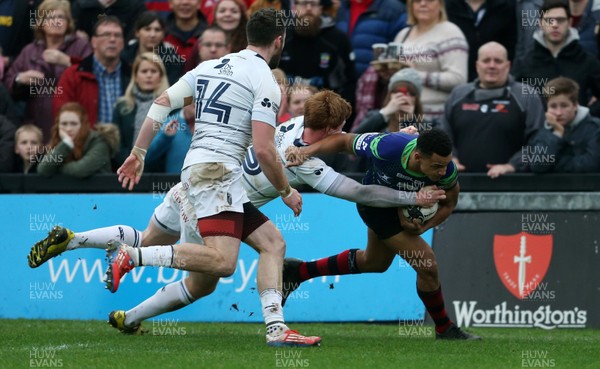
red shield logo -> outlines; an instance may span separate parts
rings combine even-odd
[[[519,299],[523,299],[536,289],[545,276],[551,260],[553,241],[552,235],[534,235],[524,232],[518,234],[509,236],[501,235],[494,235],[494,259],[497,273],[502,282],[505,286],[513,295]]]

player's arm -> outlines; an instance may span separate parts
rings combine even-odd
[[[160,129],[163,121],[164,122],[172,110],[181,108],[190,104],[193,102],[193,90],[188,81],[181,79],[179,81],[161,94],[153,103],[150,108],[141,128],[135,144],[136,147],[147,150],[156,134]]]
[[[190,83],[182,78],[175,84],[161,94],[153,103],[149,110],[148,114],[143,123],[133,148],[129,156],[117,171],[119,182],[122,182],[123,189],[129,185],[129,190],[132,190],[134,185],[138,183],[143,172],[144,162],[146,153],[156,133],[160,130],[162,122],[166,120],[171,111],[193,103],[193,91]]]
[[[290,146],[286,151],[286,166],[288,167],[301,165],[303,163],[312,156],[320,154],[331,154],[341,152],[354,153],[352,148],[353,142],[357,135],[355,134],[348,134],[342,133],[340,134],[331,135],[309,146],[300,147]]]
[[[369,206],[385,208],[388,207],[397,207],[413,205],[424,206],[429,206],[438,201],[446,198],[443,190],[438,190],[430,191],[424,188],[420,190],[424,193],[419,196],[414,192],[398,191],[384,186],[376,185],[363,185],[341,174],[336,173],[338,176],[324,193],[328,195]]]
[[[252,120],[252,128],[253,146],[256,158],[262,171],[270,182],[279,193],[285,204],[293,210],[295,215],[298,216],[302,209],[302,202],[301,197],[297,190],[293,189],[290,185],[283,171],[283,167],[277,157],[274,141],[275,128],[271,125],[261,121]]]
[[[349,201],[375,207],[395,207],[411,205],[425,206],[429,206],[441,199],[445,198],[444,191],[427,187],[422,188],[420,193],[399,191],[384,186],[374,185],[364,185],[337,172],[318,158],[314,158],[293,169],[299,181],[309,186],[322,193]]]
[[[458,199],[459,191],[460,187],[457,181],[456,184],[450,189],[446,189],[446,198],[439,201],[439,208],[435,215],[427,222],[421,225],[416,220],[412,223],[404,217],[401,211],[398,212],[401,220],[401,225],[407,232],[419,235],[432,228],[440,224],[448,218],[456,206]]]
[[[296,166],[300,165],[312,156],[319,154],[331,154],[340,152],[344,152],[367,158],[376,158],[382,160],[396,160],[398,156],[402,154],[404,146],[401,142],[406,140],[406,136],[400,136],[388,134],[373,133],[355,134],[348,134],[342,133],[329,136],[309,146],[301,147],[290,146],[286,151],[286,155],[287,167]],[[411,135],[416,135],[417,131],[415,127],[406,127],[399,132]],[[378,149],[383,141],[384,149]]]
[[[457,204],[460,190],[460,186],[458,181],[454,187],[446,191],[446,198],[438,202],[439,206],[438,210],[434,216],[427,222],[423,225],[428,229],[432,228],[440,224],[446,220],[450,215],[453,211]]]

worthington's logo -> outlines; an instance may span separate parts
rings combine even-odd
[[[456,316],[458,325],[462,327],[516,327],[520,328],[531,327],[536,327],[545,329],[564,328],[585,328],[587,321],[587,311],[575,307],[571,310],[552,310],[550,305],[541,306],[535,310],[521,310],[517,304],[510,310],[506,301],[497,305],[492,309],[477,309],[477,301],[453,301]]]
[[[493,248],[495,265],[499,277],[506,288],[516,297],[521,300],[528,296],[538,286],[539,286],[545,275],[549,266],[552,254],[552,235],[533,235],[523,232],[518,234],[509,236],[501,235],[494,235],[494,243]]]

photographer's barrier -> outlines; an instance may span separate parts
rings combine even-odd
[[[103,278],[106,267],[103,249],[83,249],[67,252],[36,269],[28,268],[26,257],[32,244],[44,237],[53,226],[58,224],[78,232],[113,225],[129,225],[141,230],[146,227],[155,206],[161,202],[163,194],[150,194],[20,195],[0,195],[3,240],[0,247],[4,260],[0,306],[0,318],[59,319],[106,319],[109,312],[116,309],[129,309],[153,294],[164,285],[181,279],[186,273],[175,269],[146,267],[135,269],[123,278],[118,293],[112,294],[104,288]],[[397,257],[386,273],[317,278],[304,284],[290,296],[285,308],[286,319],[290,321],[389,321],[422,319],[426,311],[415,292],[415,273],[408,264]],[[359,217],[353,203],[318,194],[304,194],[303,212],[297,219],[279,198],[261,209],[281,230],[287,243],[287,256],[311,260],[333,255],[350,248],[364,248],[366,244],[366,227]],[[257,255],[249,246],[242,244],[236,273],[231,278],[222,278],[215,293],[185,308],[161,317],[185,321],[261,322],[262,316],[256,285]],[[431,231],[423,236],[430,243]]]
[[[463,327],[537,327],[542,329],[600,327],[600,250],[600,213],[596,211],[554,211],[532,210],[538,208],[553,208],[549,200],[546,206],[537,206],[535,196],[539,201],[541,194],[530,194],[530,202],[521,209],[514,203],[510,212],[488,212],[480,210],[474,213],[455,213],[440,227],[435,230],[434,247],[440,266],[440,277],[443,284],[447,310],[450,317]],[[590,203],[583,200],[582,207],[589,209]],[[552,199],[560,198],[559,194],[552,194]],[[575,203],[570,201],[568,207],[573,208]],[[518,202],[523,197],[513,196]]]

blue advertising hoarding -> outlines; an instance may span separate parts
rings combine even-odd
[[[135,269],[123,278],[118,293],[112,294],[104,288],[103,278],[106,267],[104,251],[96,249],[82,249],[64,253],[36,269],[28,268],[26,257],[32,244],[46,236],[47,232],[56,224],[67,227],[77,232],[112,225],[129,225],[141,230],[146,227],[155,206],[162,201],[162,194],[84,194],[78,195],[0,195],[4,241],[0,245],[0,250],[5,259],[0,302],[0,318],[61,319],[105,319],[111,310],[131,308],[153,294],[161,287],[184,277],[187,272],[166,268],[144,267]],[[287,321],[386,321],[423,319],[425,311],[415,291],[415,274],[408,264],[397,257],[386,273],[317,278],[304,284],[290,296],[284,309]],[[302,215],[296,218],[280,199],[260,208],[282,232],[287,244],[287,256],[311,260],[333,255],[350,248],[364,248],[366,244],[366,228],[357,213],[353,203],[318,194],[305,194]],[[217,290],[211,295],[196,302],[192,305],[164,316],[184,321],[261,322],[262,317],[256,285],[257,255],[251,248],[242,244],[237,269],[233,276],[221,279]],[[423,236],[431,245],[431,230]]]

